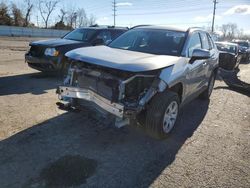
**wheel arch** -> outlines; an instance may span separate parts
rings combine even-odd
[[[180,101],[181,102],[182,102],[183,94],[183,83],[179,82],[175,84],[170,87],[169,87],[166,89],[174,92],[178,94]]]

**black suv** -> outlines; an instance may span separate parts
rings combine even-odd
[[[97,26],[93,27],[88,27],[76,29],[70,32],[60,39],[56,39],[37,41],[30,43],[30,49],[25,55],[25,60],[31,68],[33,68],[43,72],[49,72],[58,71],[62,72],[67,69],[67,65],[64,56],[65,53],[71,50],[82,47],[94,46],[99,45],[103,45],[107,44],[120,35],[128,30],[127,28],[107,27],[100,27]]]

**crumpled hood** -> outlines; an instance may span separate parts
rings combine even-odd
[[[84,43],[80,41],[71,40],[63,39],[51,39],[49,40],[45,40],[35,41],[30,44],[31,45],[39,45],[51,47],[57,47],[65,45],[75,44]]]
[[[157,55],[145,53],[131,51],[127,50],[111,48],[106,46],[96,46],[94,47],[80,48],[67,52],[66,56],[71,59],[89,63],[106,67],[127,71],[134,72],[138,72],[155,70],[170,66],[178,62],[182,57],[163,55]]]

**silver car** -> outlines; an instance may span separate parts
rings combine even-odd
[[[107,46],[101,46],[82,48],[70,51],[66,55],[71,64],[68,74],[62,86],[58,87],[57,92],[64,104],[74,107],[82,105],[97,109],[101,112],[115,115],[116,119],[116,126],[121,127],[135,121],[143,125],[150,134],[158,138],[163,138],[171,131],[176,123],[180,108],[186,103],[199,96],[204,99],[209,99],[212,92],[218,65],[218,59],[219,53],[210,35],[204,30],[197,28],[191,28],[185,30],[168,27],[148,26],[141,26],[132,29],[123,34],[112,42]]]

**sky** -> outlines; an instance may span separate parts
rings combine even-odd
[[[136,25],[146,24],[163,25],[168,25],[182,27],[191,27],[195,26],[200,27],[207,26],[205,27],[211,26],[213,9],[213,0],[116,0],[117,4],[117,8],[116,25],[121,26],[126,26],[130,27]],[[250,34],[250,0],[217,0],[219,4],[216,4],[216,11],[215,26],[220,26],[227,23],[236,23],[239,29],[243,29],[245,34]],[[60,0],[56,11],[51,15],[50,23],[53,24],[57,22],[60,8],[71,9],[84,8],[87,14],[88,15],[93,14],[96,18],[98,24],[103,25],[113,25],[113,21],[112,0]],[[36,24],[43,24],[37,9],[33,11],[32,21]],[[21,6],[25,0],[11,0]]]

